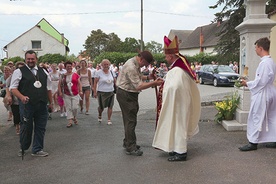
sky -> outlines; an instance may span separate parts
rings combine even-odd
[[[0,58],[6,57],[2,48],[19,36],[33,27],[43,18],[44,18],[56,29],[66,37],[69,41],[70,54],[78,55],[80,51],[84,49],[83,45],[90,34],[92,30],[101,29],[105,34],[115,33],[123,41],[128,37],[137,39],[141,39],[141,0],[49,0],[0,0]],[[153,41],[163,44],[163,37],[169,34],[171,29],[182,30],[193,30],[200,26],[210,24],[215,18],[214,14],[219,12],[219,8],[210,10],[209,6],[214,5],[218,0],[174,0],[170,1],[160,0],[143,0],[143,39],[145,43]]]

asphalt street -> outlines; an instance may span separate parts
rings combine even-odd
[[[221,125],[212,121],[216,112],[213,106],[206,106],[205,102],[211,102],[220,99],[233,90],[233,87],[220,87],[216,88],[210,85],[199,85],[203,105],[199,124],[200,132],[188,141],[188,157],[186,162],[167,162],[168,154],[151,147],[154,134],[155,124],[155,97],[153,88],[144,91],[139,95],[140,109],[138,116],[138,124],[136,128],[137,142],[145,153],[140,157],[126,155],[122,145],[124,133],[120,109],[116,101],[112,118],[113,125],[107,125],[107,117],[105,109],[102,123],[97,122],[97,100],[91,98],[91,106],[90,115],[78,114],[79,125],[75,125],[71,128],[66,128],[67,120],[59,117],[59,113],[52,113],[52,120],[48,121],[47,130],[45,138],[45,151],[49,152],[49,156],[44,158],[32,157],[29,150],[23,161],[17,155],[19,148],[19,141],[11,122],[7,122],[7,114],[2,104],[0,106],[0,183],[7,184],[73,184],[77,183],[88,184],[133,184],[144,183],[148,184],[179,183],[196,184],[206,183],[210,184],[233,183],[272,184],[276,183],[275,171],[276,167],[276,149],[267,149],[264,144],[259,145],[258,150],[250,152],[240,152],[237,148],[247,143],[246,132],[227,132]]]

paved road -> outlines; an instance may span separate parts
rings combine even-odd
[[[207,102],[219,100],[223,98],[226,95],[232,92],[235,89],[232,87],[214,87],[211,85],[202,85],[198,84],[198,86],[200,93],[202,102]],[[142,91],[139,97],[140,110],[144,110],[155,109],[156,105],[155,89],[153,88],[149,88],[149,89]],[[4,126],[12,124],[11,122],[7,122],[7,115],[6,110],[3,105],[4,104],[0,102],[0,133]],[[120,111],[120,107],[115,99],[114,109],[112,110],[116,111]],[[96,109],[91,108],[94,112]]]
[[[16,156],[19,146],[18,141],[18,137],[15,133],[14,127],[8,124],[1,125],[2,131],[0,131],[0,184],[20,184],[24,183],[29,184],[74,184],[78,183],[85,184],[137,184],[143,183],[150,184],[177,183],[198,184],[205,183],[210,184],[232,183],[236,184],[245,183],[255,184],[259,183],[274,184],[276,180],[275,174],[276,164],[276,150],[272,149],[266,149],[264,145],[260,145],[258,150],[253,152],[247,153],[240,152],[237,148],[247,142],[245,132],[228,132],[223,129],[221,125],[217,124],[212,121],[215,111],[213,107],[203,107],[201,115],[200,128],[200,133],[193,137],[188,143],[188,160],[185,162],[171,163],[166,160],[168,156],[167,153],[151,148],[154,133],[155,113],[153,109],[155,97],[151,94],[155,91],[151,88],[141,93],[140,97],[141,109],[139,113],[137,129],[136,130],[138,142],[144,151],[144,155],[140,157],[125,155],[122,145],[123,133],[123,128],[121,114],[119,111],[115,110],[112,117],[113,125],[111,126],[106,125],[106,116],[103,116],[103,124],[97,123],[97,114],[95,110],[97,101],[91,98],[92,110],[90,115],[79,114],[79,125],[70,128],[66,128],[66,122],[65,118],[60,118],[58,113],[53,113],[53,120],[48,122],[45,140],[45,151],[48,151],[50,155],[45,158],[32,157],[29,152],[23,161]],[[200,86],[202,98],[206,95],[219,97],[233,88],[214,88],[210,86]],[[1,119],[6,119],[1,112]],[[214,89],[214,93],[210,91]]]

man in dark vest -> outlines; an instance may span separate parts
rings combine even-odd
[[[32,142],[32,132],[34,132],[33,138],[32,151],[32,156],[39,156],[43,157],[48,156],[47,152],[43,151],[44,145],[44,138],[48,116],[48,111],[47,104],[49,99],[49,108],[52,109],[51,81],[48,72],[43,68],[37,66],[37,54],[32,50],[30,50],[25,53],[25,59],[26,65],[14,71],[11,81],[10,90],[19,100],[20,116],[21,120],[20,129],[20,137],[21,149],[18,154],[18,156],[22,156],[22,154],[25,154],[24,150],[28,150]]]

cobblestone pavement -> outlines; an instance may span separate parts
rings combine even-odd
[[[257,184],[261,183],[274,184],[276,180],[275,174],[276,160],[276,150],[266,148],[261,144],[256,151],[246,153],[238,151],[238,147],[246,143],[246,132],[228,132],[219,124],[213,123],[213,118],[216,112],[213,106],[202,106],[201,119],[199,123],[200,132],[188,141],[188,158],[186,162],[171,163],[167,161],[168,154],[152,148],[151,144],[153,139],[155,126],[155,102],[154,89],[148,89],[141,93],[139,98],[140,108],[136,130],[138,143],[144,152],[143,156],[139,157],[126,155],[122,146],[123,133],[123,127],[121,113],[116,101],[114,111],[112,117],[113,126],[107,125],[106,110],[104,111],[102,124],[97,122],[97,99],[91,99],[92,108],[90,115],[78,114],[79,125],[75,125],[71,128],[66,128],[67,122],[65,118],[60,118],[58,113],[52,113],[52,120],[48,121],[47,130],[45,138],[45,151],[49,152],[49,156],[44,158],[32,157],[29,150],[23,161],[16,155],[19,147],[18,138],[11,123],[6,123],[6,114],[1,104],[0,147],[0,184],[19,184],[24,183],[29,184],[73,184],[77,183],[88,184],[138,184],[142,183],[149,184],[178,183],[197,184],[206,183],[211,184],[232,183],[237,184],[244,183]],[[231,92],[234,88],[215,88],[211,86],[199,85],[202,101],[212,101],[221,98]]]

